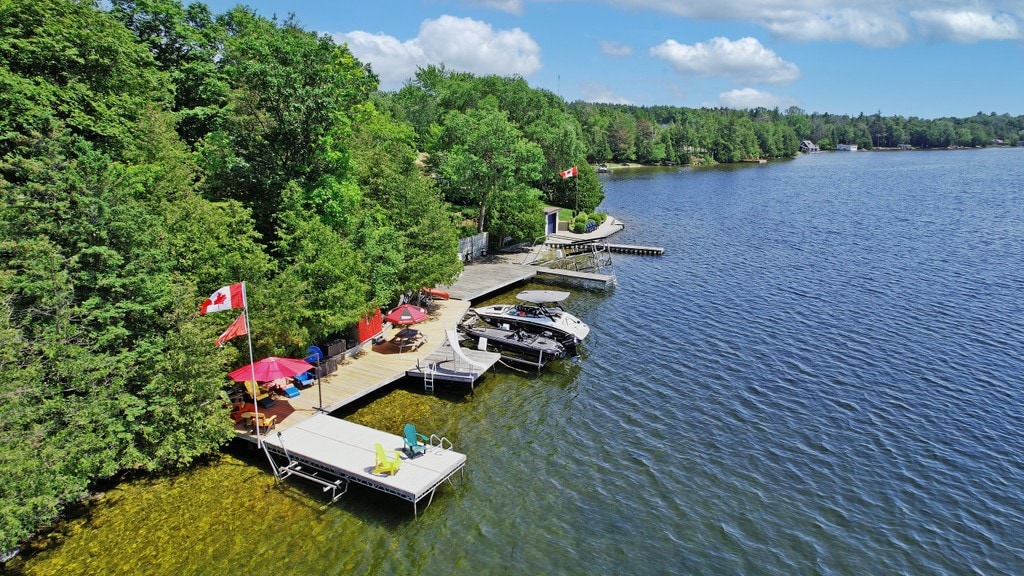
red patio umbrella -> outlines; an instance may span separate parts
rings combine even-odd
[[[252,364],[241,367],[229,373],[229,377],[238,382],[242,382],[254,379],[258,382],[266,382],[281,378],[289,378],[312,369],[312,365],[305,361],[300,359],[273,357],[267,357]]]
[[[423,308],[406,303],[399,306],[388,313],[385,317],[386,320],[397,325],[411,325],[425,320],[428,316],[428,312]]]

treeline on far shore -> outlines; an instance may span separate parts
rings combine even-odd
[[[837,144],[856,144],[860,149],[893,148],[908,145],[915,148],[934,149],[955,147],[1018,146],[1024,133],[1024,116],[979,112],[970,118],[926,118],[859,114],[855,116],[805,112],[796,106],[785,110],[761,108],[740,110],[722,108],[700,109],[666,106],[638,106],[576,102],[569,105],[569,110],[580,122],[586,143],[588,162],[691,163],[730,163],[757,158],[779,158],[797,155],[802,140],[810,140],[823,150],[835,149]]]

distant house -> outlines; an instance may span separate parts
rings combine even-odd
[[[807,153],[816,153],[820,151],[820,148],[810,140],[803,140],[800,144],[800,152]]]
[[[858,148],[856,144],[837,144],[836,150],[841,151],[857,151]]]
[[[914,147],[910,144],[902,143],[898,145],[898,149],[901,150],[912,150],[913,148]]]

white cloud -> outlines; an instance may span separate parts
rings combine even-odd
[[[910,40],[910,33],[904,23],[897,15],[886,10],[878,12],[868,12],[849,9],[840,9],[817,13],[785,12],[760,20],[760,24],[780,36],[799,41],[851,41],[869,46],[890,47],[905,43]]]
[[[481,74],[520,75],[526,76],[541,69],[539,45],[525,32],[518,28],[496,31],[487,23],[466,18],[458,18],[446,15],[434,20],[427,20],[421,26],[417,41],[431,61],[445,63],[448,67]]]
[[[599,43],[601,52],[607,55],[618,57],[623,57],[632,55],[634,51],[633,47],[626,45],[624,45],[614,41],[602,41]]]
[[[760,107],[769,108],[779,107],[780,108],[787,108],[794,105],[797,105],[797,101],[791,98],[780,96],[750,88],[732,90],[719,94],[719,101],[721,106],[737,109],[751,109]]]
[[[384,34],[372,34],[361,31],[334,34],[333,38],[336,43],[347,43],[351,52],[361,61],[370,63],[373,70],[380,78],[382,89],[389,90],[399,88],[404,81],[413,77],[417,68],[431,63],[416,41],[402,42],[395,38]]]
[[[369,62],[381,80],[381,89],[395,90],[413,76],[417,67],[429,64],[444,64],[447,69],[470,72],[479,75],[528,76],[542,68],[540,46],[525,32],[518,28],[507,30],[495,30],[486,22],[445,15],[433,20],[427,19],[422,23],[417,37],[403,42],[391,36],[357,31],[333,34],[335,42],[347,42],[351,51],[360,61]]]
[[[507,13],[519,15],[523,13],[523,0],[473,0],[469,3],[489,8],[496,9]]]
[[[922,10],[910,12],[910,16],[917,22],[919,29],[929,37],[947,39],[962,43],[969,43],[986,40],[1010,40],[1022,38],[1021,26],[1018,19],[1008,14],[995,15],[969,11]]]
[[[633,102],[626,98],[618,95],[608,86],[600,83],[591,83],[584,85],[581,89],[581,100],[588,102],[631,105]]]
[[[610,4],[621,8],[653,10],[700,20],[727,20],[752,22],[787,39],[806,41],[851,41],[876,46],[889,46],[908,41],[910,37],[906,25],[906,18],[900,15],[895,2],[872,0],[717,0],[713,2],[680,2],[676,0],[605,0]],[[901,0],[899,4],[922,4],[954,0]]]
[[[724,76],[743,82],[778,84],[784,84],[796,80],[800,75],[798,67],[794,64],[786,61],[764,46],[756,39],[747,37],[734,41],[721,37],[716,37],[705,43],[701,42],[691,45],[683,45],[671,39],[650,49],[650,53],[671,63],[676,72],[682,75],[711,76]]]
[[[912,41],[916,31],[926,37],[965,42],[984,40],[1012,40],[1024,37],[1024,8],[1019,0],[872,0],[717,0],[713,2],[685,2],[677,0],[603,0],[608,5],[627,10],[649,10],[697,20],[723,20],[752,22],[786,39],[804,41],[850,42],[879,47],[892,47]]]

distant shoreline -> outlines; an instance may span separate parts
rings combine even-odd
[[[917,147],[909,148],[887,147],[876,147],[869,149],[859,149],[855,151],[848,151],[829,149],[811,153],[805,152],[798,152],[793,156],[788,158],[796,158],[800,156],[827,153],[888,152],[940,151],[965,150],[980,150],[998,148],[1015,148],[1023,146],[1012,146],[1004,144],[994,144],[986,146],[955,146],[936,148],[925,148]],[[718,163],[698,164],[678,162],[670,165],[656,164],[644,164],[635,162],[619,163],[606,162],[592,165],[596,171],[600,172],[599,168],[603,165],[607,168],[607,173],[625,169],[652,168],[695,167],[749,163],[745,160],[737,163]],[[787,158],[776,158],[767,160],[783,160]]]

